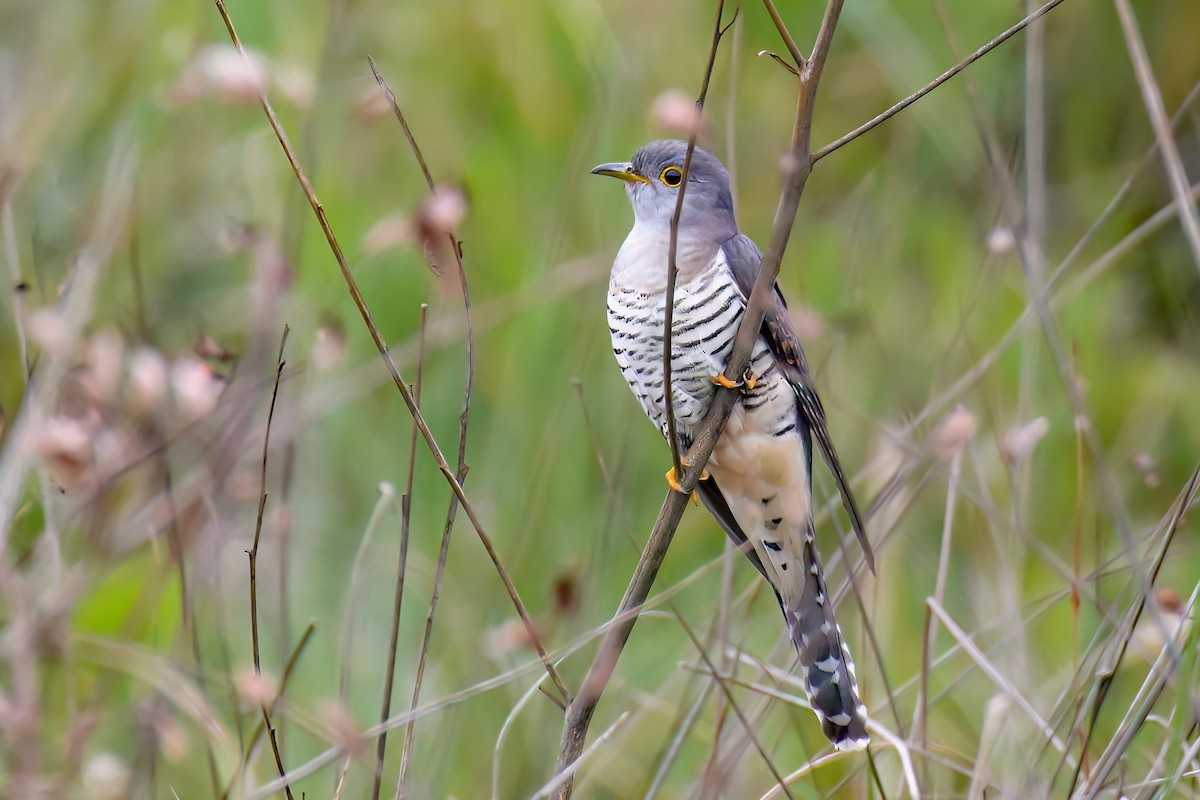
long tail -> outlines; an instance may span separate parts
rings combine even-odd
[[[805,578],[799,599],[780,599],[790,634],[797,648],[811,706],[821,720],[823,731],[838,750],[856,750],[864,748],[869,742],[866,726],[866,709],[859,698],[853,662],[836,620],[810,530],[801,554],[801,567]]]

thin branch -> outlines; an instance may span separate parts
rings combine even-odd
[[[268,711],[272,713],[278,703],[283,697],[300,656],[315,633],[316,623],[310,621],[300,639],[290,654],[280,679],[278,689],[268,706]],[[227,800],[231,793],[234,786],[243,773],[244,769],[260,739],[265,728],[264,722],[260,720],[246,741],[241,762],[221,794],[221,800]]]
[[[673,398],[673,373],[672,342],[675,294],[678,270],[677,257],[678,233],[691,164],[701,123],[704,105],[720,41],[726,29],[721,24],[725,0],[718,0],[711,46],[698,98],[695,104],[696,114],[689,134],[678,192],[669,228],[668,260],[664,315],[663,348],[662,352],[664,405],[666,418],[666,432],[672,459],[673,474],[677,480],[682,471]]]
[[[697,436],[684,461],[690,465],[679,479],[684,492],[669,491],[617,612],[616,619],[603,639],[578,695],[568,707],[555,773],[566,773],[582,752],[587,730],[596,707],[656,577],[691,493],[740,395],[735,389],[717,393],[698,431]],[[784,183],[768,247],[765,252],[725,370],[732,383],[744,372],[766,312],[812,163],[809,147],[813,109],[821,72],[844,0],[830,0],[813,54],[801,76],[795,124],[785,170]],[[556,796],[561,800],[569,799],[572,787],[569,779],[563,783]]]
[[[252,547],[248,552],[251,626],[254,669],[256,676],[261,677],[261,665],[257,599],[257,556],[260,542],[267,495],[266,484],[270,434],[281,377],[285,364],[283,356],[290,329],[286,324],[282,334],[278,353],[272,393],[264,435],[260,473],[260,496]],[[269,705],[264,701],[261,706],[263,724],[268,733],[277,769],[281,778],[287,776],[279,748],[275,730],[271,723]],[[289,800],[293,799],[290,784],[285,783],[284,790]]]
[[[368,62],[373,75],[388,101],[401,127],[425,179],[430,192],[434,192],[435,184],[430,171],[405,117],[400,109],[394,93],[379,71],[373,57],[368,56]]]
[[[609,728],[599,735],[593,743],[564,771],[556,774],[549,782],[533,795],[533,800],[554,795],[561,797],[564,787],[569,795],[570,785],[576,771],[584,761],[597,752],[604,743],[629,716],[629,712],[623,712]]]
[[[463,298],[467,356],[463,407],[460,414],[456,477],[460,485],[465,481],[469,468],[466,462],[466,449],[470,409],[474,379],[475,349],[470,294],[463,261],[461,244],[452,230],[446,230],[448,244],[454,256]],[[411,709],[418,704],[446,560],[459,502],[458,497],[453,494],[450,499],[434,585],[420,653]],[[373,59],[368,57],[370,68],[402,128],[412,151],[425,177],[430,193],[434,193],[435,187],[430,171],[408,123],[390,87],[379,71]],[[410,724],[405,731],[397,789],[397,798],[403,794],[415,735],[415,724]],[[556,686],[562,693],[561,699],[549,696],[563,708],[569,700],[569,692],[561,682],[555,679]],[[526,626],[531,633],[534,642],[540,645],[529,621]],[[493,561],[498,570],[503,570],[503,565],[495,555]],[[547,659],[547,667],[551,677],[556,678]]]
[[[1181,649],[1186,641],[1194,622],[1190,613],[1184,615],[1176,632],[1164,638],[1164,646],[1158,655],[1138,692],[1101,756],[1096,760],[1094,768],[1088,780],[1075,796],[1085,800],[1095,800],[1105,785],[1109,773],[1122,761],[1133,739],[1140,730],[1163,691],[1169,678],[1177,672],[1178,658],[1174,653]],[[1195,587],[1185,606],[1189,611],[1194,608],[1200,592],[1200,582]]]
[[[795,66],[794,75],[806,68],[807,60],[799,48],[786,26],[772,0],[763,0],[764,5],[776,29],[793,59]],[[788,65],[773,53],[771,55],[791,71],[791,65]]]
[[[1054,732],[1052,727],[1020,692],[992,663],[971,639],[954,621],[934,598],[927,597],[925,603],[946,629],[989,679],[1017,705],[1034,723],[1051,744],[1061,753],[1065,754],[1069,753],[1069,748]]]
[[[917,91],[869,121],[816,151],[811,158],[814,163],[891,118],[928,94],[1016,34],[1060,4],[1064,0],[1050,0],[1046,4],[981,47],[969,56]]]
[[[410,712],[414,712],[419,703],[437,609],[449,551],[450,533],[453,527],[455,506],[452,499],[444,527],[422,641],[419,652],[415,680],[410,705]],[[403,797],[415,734],[416,718],[406,727],[402,747],[401,763],[396,790],[396,798]],[[466,470],[459,473],[459,482],[465,481]]]
[[[351,297],[394,383],[415,421],[438,468],[465,510],[469,519],[504,585],[507,593],[525,627],[530,639],[551,679],[563,697],[569,697],[566,687],[549,658],[515,586],[499,558],[490,538],[455,474],[450,467],[397,368],[379,329],[351,271],[323,208],[296,155],[266,95],[260,92],[259,101],[293,171],[296,176],[315,215],[338,266]],[[234,47],[243,58],[247,58],[244,48],[228,13],[224,0],[214,0]]]
[[[744,729],[752,745],[764,762],[779,788],[790,800],[795,799],[788,787],[784,777],[778,770],[773,761],[760,742],[754,727],[736,701],[727,681],[720,673],[697,636],[681,615],[677,615],[684,631],[699,655],[710,675],[720,688],[727,702]]]
[[[1094,672],[1095,682],[1086,702],[1079,710],[1079,725],[1072,725],[1072,737],[1079,736],[1082,742],[1081,753],[1086,755],[1102,707],[1108,697],[1112,682],[1122,664],[1137,625],[1150,599],[1146,591],[1139,591],[1138,596],[1128,611],[1115,636],[1109,643],[1107,655],[1099,661]],[[1200,464],[1197,464],[1169,516],[1162,539],[1148,572],[1148,583],[1152,586],[1158,577],[1170,546],[1200,490]],[[1074,768],[1069,796],[1073,796],[1085,757]],[[1164,652],[1171,653],[1179,661],[1170,635],[1164,633]],[[1080,730],[1085,712],[1088,717],[1086,731]]]
[[[418,430],[414,421],[410,431],[409,453],[406,471],[406,483],[404,493],[401,498],[401,531],[388,658],[380,717],[381,724],[390,717],[395,675],[395,668],[410,535],[411,511]],[[415,401],[420,405],[425,349],[425,336],[428,305],[423,303],[420,307],[418,334],[418,351],[415,382],[413,392]],[[376,765],[372,793],[372,800],[378,800],[380,794],[384,761],[386,750],[387,731],[383,731],[377,743]]]
[[[1134,13],[1127,0],[1114,0],[1133,67],[1146,108],[1148,117],[1155,134],[1174,198],[1180,205],[1180,220],[1190,247],[1196,267],[1200,270],[1200,220],[1195,203],[1189,199],[1189,181],[1177,145],[1172,135],[1171,124],[1166,113],[1160,89],[1156,81]]]

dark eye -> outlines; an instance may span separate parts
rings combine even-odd
[[[675,187],[679,186],[682,180],[682,172],[678,167],[670,166],[663,170],[660,176],[661,182],[670,187]]]

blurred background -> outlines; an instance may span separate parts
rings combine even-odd
[[[451,492],[421,439],[417,439],[393,699],[382,715],[413,426],[256,97],[267,91],[405,381],[420,380],[423,417],[454,468],[468,371],[463,297],[454,258],[422,233],[450,225],[461,239],[474,339],[465,492],[569,687],[577,689],[663,499],[669,454],[615,369],[603,312],[608,269],[633,217],[620,188],[587,172],[676,129],[702,78],[716,7],[688,2],[229,2],[228,10],[252,60],[238,58],[214,4],[121,0],[102,4],[9,0],[0,3],[0,232],[6,284],[0,319],[0,778],[9,797],[252,797],[280,773],[259,725],[266,705],[297,796],[371,797],[378,721],[409,712],[419,663],[426,661],[414,725],[390,730],[381,793],[396,795],[406,734],[405,797],[531,797],[551,778],[563,713],[536,688],[547,679],[491,561],[462,511],[438,566]],[[1181,225],[1142,91],[1157,86],[1185,173],[1200,174],[1199,5],[1183,0],[1136,4],[1136,27],[1123,26],[1116,5],[1069,0],[907,111],[816,163],[780,275],[875,545],[879,572],[847,586],[840,511],[817,525],[866,702],[906,755],[876,734],[874,775],[862,753],[824,761],[788,783],[794,797],[969,796],[1197,796],[1197,636],[1188,621],[1161,674],[1150,670],[1200,579],[1195,520],[1172,526],[1200,453],[1200,262]],[[590,741],[619,722],[580,769],[579,797],[758,797],[829,749],[789,672],[792,654],[771,596],[702,509],[688,509],[653,595],[597,711]],[[1011,1],[849,0],[820,89],[812,145],[823,146],[915,91],[1033,10]],[[733,172],[741,230],[766,244],[794,116],[797,79],[759,51],[787,52],[762,6],[745,4],[717,56],[701,139]],[[268,410],[283,326],[290,326],[271,430],[255,585],[261,678],[254,673],[248,553],[255,541]],[[435,202],[366,57],[390,83],[439,188]],[[780,2],[780,12],[804,51],[815,36],[823,4]],[[1129,39],[1148,51],[1152,82],[1138,86]],[[831,480],[818,466],[817,493],[834,508]],[[927,597],[954,623],[928,626]],[[1157,598],[1121,647],[1145,594]],[[423,650],[434,585],[441,593]]]

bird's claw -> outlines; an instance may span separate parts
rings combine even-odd
[[[724,373],[719,373],[711,378],[711,382],[727,389],[737,389],[744,393],[752,390],[757,386],[758,378],[748,366],[744,371],[740,380],[736,381],[732,381],[725,377]]]
[[[681,493],[685,493],[673,467],[666,473],[665,478],[670,488],[675,491]],[[699,505],[698,497],[695,491],[690,492],[690,499],[694,505]],[[710,477],[709,473],[706,469],[701,472],[700,480],[706,480]],[[684,469],[690,465],[683,464]]]
[[[722,373],[718,373],[710,379],[713,384],[729,389],[740,389],[744,384],[740,381],[735,382],[730,380]]]
[[[755,375],[750,367],[747,367],[743,373],[742,379],[742,383],[744,387],[744,391],[750,391],[757,387],[758,380],[758,376]]]

